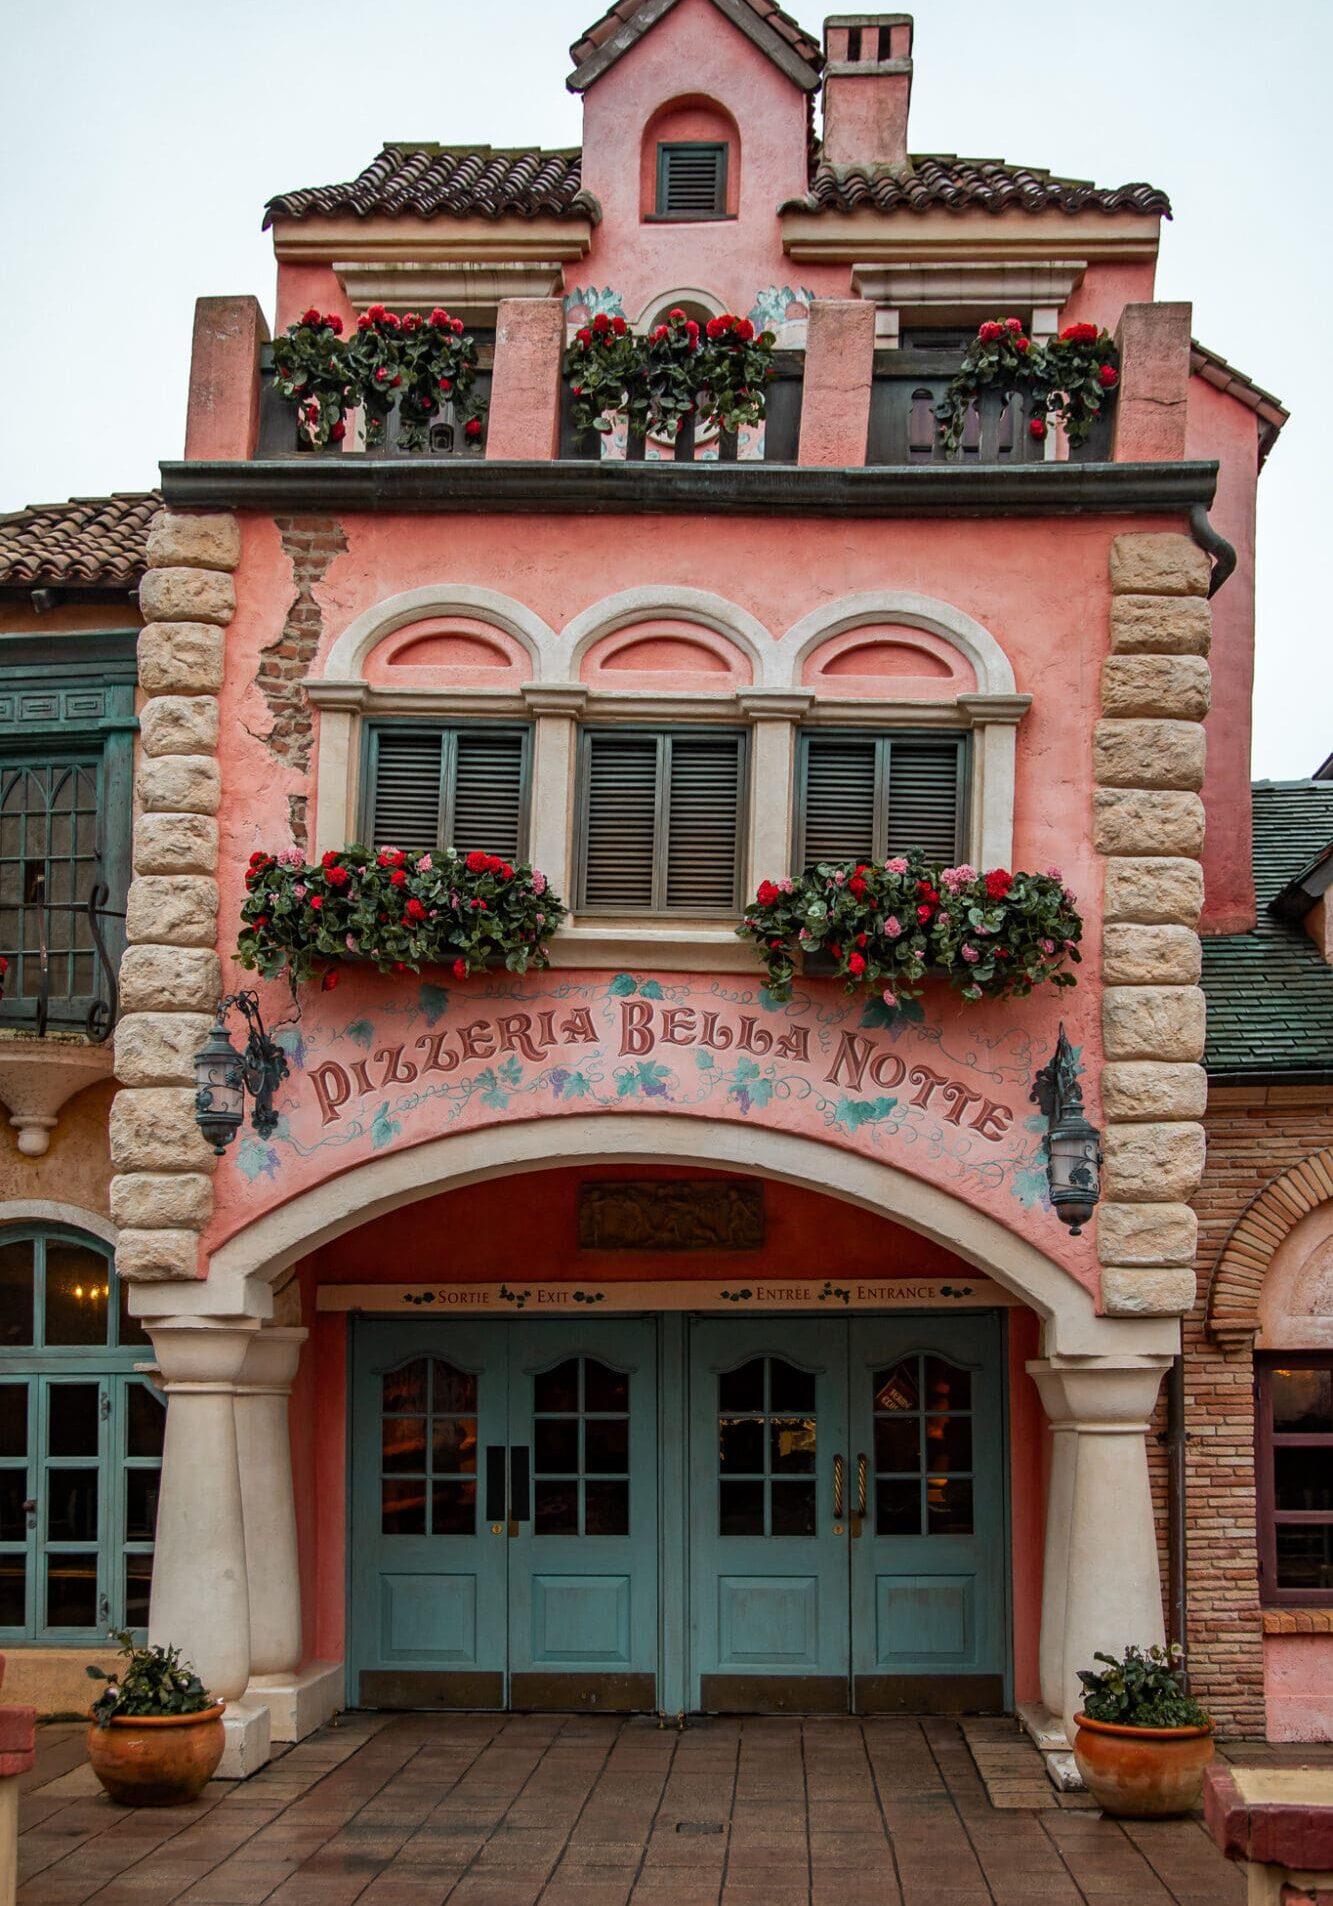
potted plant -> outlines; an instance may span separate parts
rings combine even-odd
[[[1169,1647],[1127,1648],[1121,1660],[1098,1652],[1093,1659],[1106,1664],[1104,1672],[1079,1671],[1084,1691],[1084,1709],[1075,1716],[1074,1759],[1085,1785],[1106,1813],[1122,1818],[1167,1817],[1188,1813],[1199,1801],[1205,1771],[1214,1756],[1211,1720],[1186,1690],[1184,1653],[1175,1642]]]
[[[181,1661],[178,1648],[136,1647],[127,1631],[114,1632],[125,1666],[112,1676],[89,1664],[88,1677],[107,1684],[90,1708],[89,1760],[102,1786],[114,1801],[128,1806],[170,1806],[193,1801],[213,1775],[222,1757],[224,1742],[222,1718],[225,1704],[208,1693],[192,1665]]]

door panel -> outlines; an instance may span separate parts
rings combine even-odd
[[[1003,1499],[1002,1336],[998,1318],[981,1316],[857,1321],[850,1323],[850,1408],[855,1459],[851,1546],[854,1702],[860,1711],[933,1711],[1003,1707],[1007,1624]]]
[[[796,1712],[845,1708],[848,1666],[847,1547],[835,1508],[835,1488],[845,1489],[846,1419],[846,1330],[840,1321],[768,1322],[700,1319],[690,1329],[692,1632],[696,1704],[705,1709]]]

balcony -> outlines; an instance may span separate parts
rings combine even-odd
[[[0,902],[0,945],[9,964],[0,1009],[0,1101],[8,1108],[21,1154],[32,1159],[44,1155],[62,1107],[80,1090],[112,1075],[114,1060],[110,1037],[118,1014],[117,951],[123,936],[124,913],[108,908],[109,890],[99,881],[81,903],[34,900],[13,906]]]

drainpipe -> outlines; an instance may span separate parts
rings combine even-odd
[[[1173,1360],[1167,1375],[1167,1424],[1161,1439],[1167,1451],[1168,1559],[1168,1639],[1188,1649],[1186,1445],[1189,1439],[1185,1423],[1184,1361],[1178,1354]]]

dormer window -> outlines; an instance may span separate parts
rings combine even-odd
[[[685,141],[657,144],[656,217],[666,219],[691,220],[725,217],[727,209],[727,171],[728,149],[726,142]]]

